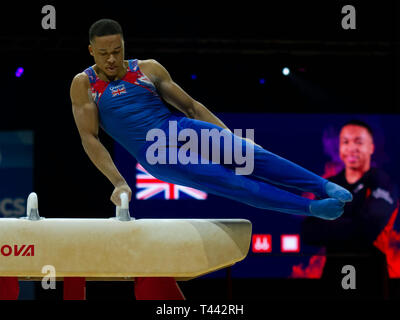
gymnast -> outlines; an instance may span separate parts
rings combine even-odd
[[[160,180],[190,187],[245,203],[259,208],[291,214],[313,216],[328,220],[334,220],[343,213],[344,203],[352,200],[351,192],[293,163],[266,150],[249,139],[234,134],[212,113],[203,105],[191,97],[172,80],[167,70],[155,60],[124,60],[124,44],[122,28],[118,22],[108,19],[100,19],[89,28],[89,52],[94,58],[95,64],[75,76],[71,85],[70,94],[74,118],[80,135],[83,148],[92,162],[110,181],[115,187],[110,200],[116,205],[120,205],[120,193],[127,192],[131,201],[131,189],[116,167],[109,153],[98,138],[99,126],[116,141],[120,144],[151,174]],[[233,145],[239,145],[244,149],[253,148],[254,167],[250,175],[235,174],[235,163],[179,163],[152,164],[146,155],[149,147],[155,142],[146,139],[148,132],[152,129],[159,129],[169,135],[171,121],[175,121],[178,133],[185,129],[195,130],[200,137],[202,129],[223,131],[230,136]],[[279,188],[279,186],[290,187],[300,190],[314,193],[318,199],[311,200]],[[184,144],[180,141],[171,145],[167,138],[162,148],[167,156],[172,149],[178,151]],[[165,102],[182,112],[183,116],[172,113]],[[232,146],[225,142],[220,145],[222,151]],[[194,155],[200,159],[204,153]]]

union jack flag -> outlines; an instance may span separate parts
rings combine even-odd
[[[192,199],[203,200],[207,199],[207,193],[196,189],[171,183],[165,182],[154,177],[149,173],[137,162],[136,169],[136,199],[141,200],[153,199],[170,200]]]
[[[113,86],[115,87],[110,87],[112,94],[113,97],[117,95],[121,95],[122,93],[126,93],[126,89],[124,85],[122,84],[123,85]]]

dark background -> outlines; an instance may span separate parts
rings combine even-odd
[[[34,131],[35,149],[34,191],[38,193],[41,213],[44,217],[108,217],[114,214],[114,207],[109,200],[113,187],[92,164],[84,152],[73,119],[69,95],[69,88],[73,77],[94,63],[88,52],[88,29],[93,22],[101,18],[111,18],[120,22],[124,31],[126,53],[124,58],[155,59],[167,68],[174,80],[194,98],[201,102],[213,112],[296,113],[306,114],[317,113],[397,114],[399,110],[398,70],[400,4],[395,1],[319,1],[217,2],[188,2],[184,3],[121,1],[116,2],[36,1],[38,2],[2,4],[2,18],[0,22],[0,49],[2,98],[0,105],[0,130],[28,129]],[[341,9],[346,3],[356,7],[357,30],[343,30]],[[56,9],[56,30],[42,30],[42,6],[52,4]],[[114,142],[102,131],[100,137],[111,153]],[[15,70],[22,65],[25,71],[21,79],[14,76]],[[291,77],[282,76],[281,69],[286,66],[291,69]],[[265,79],[265,84],[260,84],[260,78]],[[71,201],[59,201],[66,198]]]

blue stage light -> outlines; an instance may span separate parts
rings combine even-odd
[[[21,77],[24,71],[25,70],[21,67],[20,67],[16,70],[15,75],[17,77]]]

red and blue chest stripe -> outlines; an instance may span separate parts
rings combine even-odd
[[[128,60],[128,68],[127,72],[122,79],[110,82],[100,79],[92,67],[87,68],[84,72],[88,75],[91,87],[91,91],[93,99],[97,106],[100,106],[102,96],[108,93],[112,98],[116,97],[121,96],[128,93],[126,87],[124,83],[128,83],[146,89],[147,92],[143,92],[154,96],[158,96],[156,89],[152,82],[141,72],[138,66],[138,59]],[[113,103],[116,102],[114,98]]]

